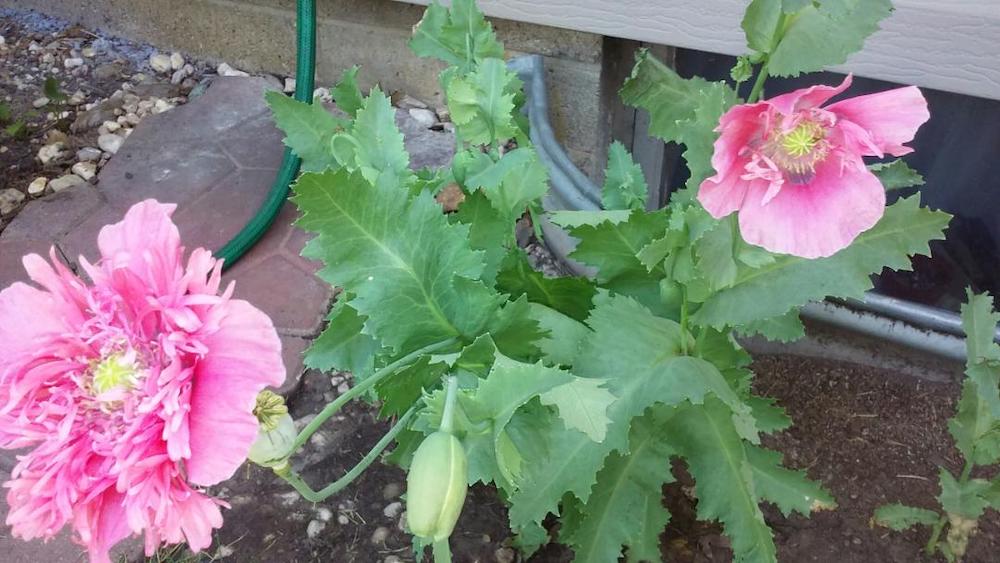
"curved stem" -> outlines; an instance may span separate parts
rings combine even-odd
[[[458,340],[453,338],[424,347],[393,362],[377,371],[371,376],[365,379],[325,407],[298,435],[287,455],[291,456],[332,416],[342,408],[346,403],[368,391],[383,379],[415,361],[419,357],[455,344]]]
[[[442,540],[434,542],[433,545],[434,563],[451,563],[452,561],[449,540],[446,538]]]
[[[416,412],[417,406],[413,405],[368,453],[365,457],[341,478],[318,491],[314,491],[288,464],[281,468],[275,468],[275,473],[292,485],[305,499],[311,502],[320,502],[345,488],[364,472],[378,457],[400,432],[406,428]]]
[[[441,424],[440,423],[439,430],[452,435],[454,428],[453,422],[454,416],[455,406],[457,399],[458,380],[457,377],[451,376],[447,378],[446,389],[446,395]]]

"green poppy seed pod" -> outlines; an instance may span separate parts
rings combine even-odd
[[[251,448],[248,455],[249,460],[264,467],[279,468],[287,464],[287,457],[297,436],[297,432],[293,420],[289,414],[282,398],[278,395],[269,391],[263,391],[258,395],[254,413],[258,420],[259,424],[258,436]]]
[[[455,527],[463,506],[467,491],[467,459],[462,445],[458,439],[449,433],[438,431],[426,437],[414,454],[407,480],[407,517],[410,530],[414,535],[436,541],[448,538]]]

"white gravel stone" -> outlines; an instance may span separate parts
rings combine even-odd
[[[408,110],[411,117],[421,125],[426,128],[430,128],[438,122],[437,115],[432,111],[428,109],[413,108]]]
[[[181,69],[185,64],[185,59],[181,54],[177,52],[172,52],[169,58],[171,69],[175,71]]]
[[[166,73],[171,71],[171,57],[161,53],[157,53],[150,56],[149,63],[151,68],[158,73]]]
[[[37,177],[29,184],[27,189],[29,194],[34,197],[37,197],[43,194],[48,184],[48,179],[45,177]]]
[[[343,514],[339,514],[337,518],[338,523],[341,525],[346,525],[350,522],[349,518],[345,515]]]
[[[96,49],[93,47],[84,47],[81,51],[81,56],[88,58],[92,58],[96,56]]]
[[[72,58],[68,58],[64,60],[64,67],[68,69],[78,67],[84,65],[84,60],[81,58],[74,57]]]
[[[284,82],[283,91],[286,93],[294,93],[296,86],[296,78],[285,78]]]
[[[0,45],[4,45],[6,41],[5,40],[4,36],[0,35]]]
[[[45,145],[39,149],[37,156],[40,162],[45,165],[64,156],[65,154],[63,142],[57,142]]]
[[[68,174],[52,180],[49,184],[49,186],[53,192],[59,192],[84,184],[84,180],[74,174]]]
[[[84,147],[77,151],[76,155],[77,161],[96,161],[100,159],[102,151],[96,148],[90,147]]]
[[[314,89],[313,96],[314,101],[318,99],[319,101],[324,102],[331,102],[333,99],[331,94],[328,88],[322,87]]]
[[[250,76],[249,74],[243,71],[235,69],[226,63],[220,63],[217,68],[217,73],[221,76],[246,77]]]
[[[72,166],[71,171],[85,181],[89,180],[95,176],[97,171],[97,165],[93,162],[78,162]]]
[[[98,146],[104,151],[113,154],[117,153],[124,141],[123,137],[113,134],[103,134],[98,139]]]
[[[388,518],[397,518],[402,511],[403,507],[402,503],[397,501],[398,502],[393,502],[384,507],[383,514]]]
[[[17,207],[25,199],[25,195],[21,191],[10,188],[0,191],[0,215],[7,215],[13,212]]]
[[[307,526],[306,533],[308,538],[313,539],[316,537],[325,529],[326,525],[324,522],[317,520],[311,520]]]
[[[399,556],[395,555],[389,555],[383,559],[383,563],[403,563],[403,561]]]
[[[399,496],[402,491],[402,486],[398,483],[389,483],[383,488],[382,495],[384,500],[390,500],[395,498]]]
[[[333,514],[331,510],[325,507],[319,507],[316,512],[319,519],[324,522],[328,522],[332,518],[332,514]]]
[[[50,103],[50,98],[43,96],[36,99],[32,102],[32,106],[37,109],[37,108],[41,108]]]
[[[381,526],[376,528],[373,532],[370,540],[372,544],[379,545],[384,544],[388,538],[390,534],[390,529]]]
[[[107,132],[112,133],[116,132],[121,128],[121,124],[116,121],[112,121],[104,121],[102,125]]]
[[[82,104],[86,101],[86,96],[82,91],[78,90],[67,99],[67,104],[74,106],[78,106]]]

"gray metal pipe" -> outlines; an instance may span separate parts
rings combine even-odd
[[[862,300],[831,300],[808,304],[801,309],[802,317],[900,344],[950,359],[961,360],[965,358],[964,333],[959,315],[950,311],[890,297],[869,291]],[[543,162],[549,170],[551,188],[543,202],[546,210],[600,210],[600,188],[578,169],[558,142],[548,118],[549,112],[543,57],[539,55],[528,55],[512,59],[507,66],[524,81],[527,98],[526,108],[531,126],[531,138]],[[546,245],[575,275],[593,275],[592,269],[567,258],[577,242],[563,230],[543,218],[542,226]],[[995,337],[1000,341],[1000,328]]]

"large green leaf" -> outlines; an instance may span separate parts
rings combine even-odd
[[[505,257],[515,245],[513,222],[493,208],[483,191],[477,191],[466,196],[456,213],[449,215],[453,220],[468,226],[469,230],[469,242],[472,248],[483,251],[485,266],[481,278],[488,284],[493,285]]]
[[[899,201],[886,209],[886,213],[876,226],[859,236],[852,245],[828,258],[812,260],[786,255],[780,256],[772,263],[758,268],[742,267],[733,286],[711,296],[693,316],[692,320],[698,324],[716,327],[739,326],[783,315],[794,308],[826,297],[861,298],[872,285],[870,276],[886,267],[896,269],[909,269],[911,254],[929,254],[928,240],[940,239],[951,216],[919,207],[918,198],[912,197]]]
[[[530,147],[522,147],[505,154],[497,161],[469,176],[465,180],[465,185],[468,190],[482,189],[496,210],[511,223],[523,214],[529,203],[543,196],[548,191],[548,173],[534,149]]]
[[[720,401],[710,398],[702,405],[687,405],[679,407],[669,423],[666,436],[686,460],[688,468],[695,480],[698,499],[698,515],[700,519],[720,521],[732,545],[735,562],[776,562],[776,551],[771,532],[758,505],[760,499],[754,485],[754,476],[742,440],[733,425],[730,409]]]
[[[642,169],[635,162],[622,143],[614,141],[609,148],[608,166],[605,173],[605,180],[602,191],[602,203],[604,208],[608,210],[645,210],[648,194],[648,188]]]
[[[366,331],[396,352],[405,352],[446,339],[461,336],[471,339],[480,333],[500,304],[500,297],[477,279],[483,271],[483,256],[469,247],[467,226],[450,225],[431,195],[426,191],[409,200],[398,186],[382,185],[372,186],[359,175],[342,171],[303,175],[295,185],[295,202],[304,213],[298,223],[303,229],[319,234],[307,244],[304,255],[324,261],[325,266],[318,275],[333,285],[341,287],[355,296],[351,303],[360,315],[367,316]]]
[[[867,167],[876,175],[887,191],[891,191],[905,188],[921,186],[925,184],[923,176],[908,166],[906,162],[900,159],[885,163],[876,163]]]
[[[338,108],[345,112],[353,118],[357,115],[358,111],[363,108],[365,104],[365,100],[357,82],[358,66],[353,66],[343,71],[340,81],[330,91]]]
[[[320,104],[309,104],[296,100],[276,91],[270,91],[265,94],[265,98],[271,110],[277,126],[285,133],[284,144],[302,159],[302,170],[307,172],[312,171],[321,171],[327,168],[339,166],[330,149],[330,140],[335,133],[346,124],[332,115]]]
[[[580,516],[560,531],[560,538],[572,547],[575,554],[574,561],[600,563],[618,561],[624,545],[639,549],[629,549],[630,557],[650,551],[646,537],[651,532],[657,538],[670,515],[662,505],[662,485],[673,481],[669,463],[674,452],[663,438],[664,429],[653,412],[633,421],[629,436],[628,454],[611,453],[597,477],[597,483],[585,506],[580,507]],[[650,517],[662,526],[657,530],[648,530]],[[651,507],[656,514],[649,514]]]
[[[445,8],[435,1],[427,9],[423,18],[414,29],[414,35],[410,42],[411,49],[420,57],[433,57],[467,71],[478,59],[491,57],[502,58],[504,53],[503,46],[497,41],[492,28],[478,9],[474,0],[453,0],[451,9]]]
[[[593,331],[580,347],[580,354],[573,364],[574,374],[584,377],[607,379],[606,387],[617,399],[607,410],[610,421],[605,441],[597,443],[581,432],[567,430],[551,435],[552,451],[547,462],[527,468],[523,486],[511,498],[510,518],[513,525],[530,522],[540,522],[548,512],[556,512],[565,492],[571,493],[583,502],[587,502],[598,473],[607,455],[613,451],[624,452],[628,442],[628,432],[632,419],[654,404],[675,405],[685,401],[700,403],[710,394],[721,397],[732,409],[732,423],[746,439],[756,440],[756,431],[749,407],[742,403],[713,365],[701,359],[679,355],[682,335],[678,323],[655,316],[637,302],[625,296],[599,293],[595,300],[595,308],[588,322]]]
[[[337,134],[330,140],[334,155],[341,164],[353,172],[358,171],[372,184],[385,184],[397,186],[403,186],[412,181],[414,176],[409,167],[409,156],[405,149],[403,136],[395,122],[395,111],[389,100],[380,89],[375,88],[365,100],[362,107],[357,110],[356,117],[350,131]]]
[[[957,479],[944,468],[939,468],[939,482],[941,489],[938,499],[942,507],[946,512],[974,520],[980,517],[989,503],[986,497],[990,489],[990,482],[983,479],[969,479],[963,482]]]
[[[803,471],[793,471],[782,466],[782,455],[778,452],[755,446],[746,446],[746,456],[751,468],[755,490],[761,499],[774,503],[787,518],[794,510],[805,516],[815,511],[833,509],[837,506],[832,496],[819,484],[809,480]]]
[[[363,332],[365,319],[341,297],[334,306],[328,318],[328,325],[321,335],[315,339],[305,355],[304,362],[307,367],[321,371],[347,371],[353,373],[356,377],[363,378],[373,371],[374,359],[380,348],[376,340]]]
[[[519,250],[512,253],[504,260],[502,269],[497,278],[497,287],[513,299],[525,294],[529,301],[549,307],[580,321],[584,321],[589,314],[593,298],[597,290],[593,283],[583,277],[564,277],[550,278],[533,269],[524,252]]]
[[[992,304],[993,300],[989,294],[974,295],[969,289],[967,304],[963,305],[961,312],[963,327],[966,334],[967,356],[966,375],[976,385],[978,397],[990,411],[994,419],[1000,420],[1000,346],[995,343],[997,325],[1000,321],[1000,314],[993,311]]]
[[[581,240],[569,257],[597,268],[597,281],[605,283],[623,275],[632,274],[642,275],[649,272],[636,255],[655,238],[663,233],[669,223],[666,209],[654,212],[633,211],[625,222],[615,223],[611,221],[605,221],[592,225],[586,224],[569,228],[570,235]]]
[[[481,61],[474,71],[466,76],[453,76],[446,88],[447,101],[452,119],[456,126],[458,135],[465,141],[474,145],[489,145],[505,142],[519,133],[513,118],[515,94],[520,90],[521,84],[514,73],[508,71],[505,62],[498,58],[489,58]]]
[[[966,380],[963,385],[956,415],[948,421],[948,428],[956,443],[956,446],[967,460],[980,465],[993,464],[1000,460],[1000,422],[994,416],[986,403],[979,394],[977,385],[971,380]]]
[[[796,76],[804,72],[819,71],[829,66],[845,63],[850,54],[860,50],[869,36],[879,29],[879,22],[892,12],[891,0],[824,0],[806,6],[789,18],[780,41],[769,57],[768,71],[774,76]]]
[[[540,328],[547,333],[538,343],[544,359],[553,364],[569,366],[575,359],[583,342],[587,337],[590,331],[584,324],[556,310],[541,304],[531,303],[531,313],[538,323]]]

